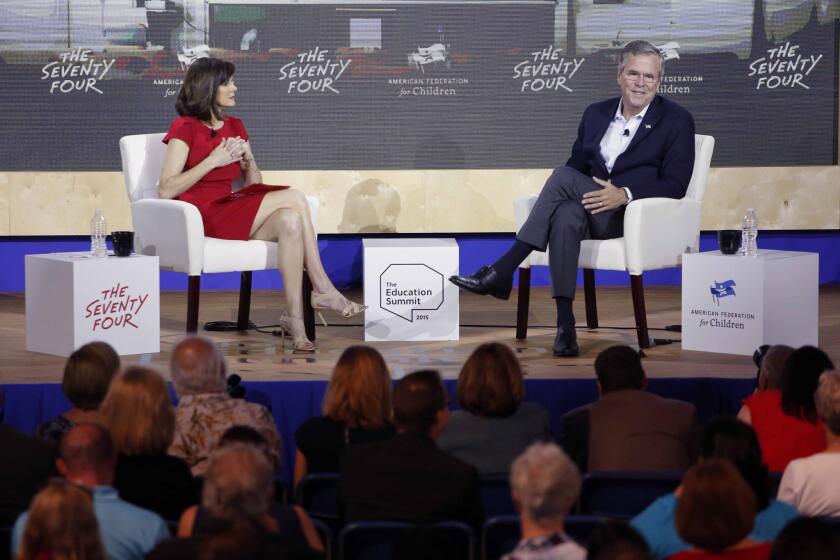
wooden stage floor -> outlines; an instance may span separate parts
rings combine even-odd
[[[546,288],[533,288],[532,295],[529,337],[521,342],[514,337],[516,293],[506,302],[461,292],[461,339],[454,342],[396,343],[373,343],[383,354],[395,378],[420,368],[437,368],[444,377],[457,377],[461,364],[476,346],[486,341],[499,341],[513,346],[522,362],[527,376],[535,378],[590,378],[594,376],[593,363],[598,352],[613,344],[636,344],[636,340],[629,287],[598,288],[599,330],[589,330],[585,328],[582,292],[575,302],[576,317],[580,318],[578,339],[582,354],[575,358],[554,358],[550,351],[553,340],[554,305]],[[230,371],[241,375],[244,380],[326,380],[341,351],[349,345],[363,343],[362,318],[341,319],[332,314],[325,314],[331,326],[317,328],[318,351],[310,355],[293,355],[289,343],[284,350],[279,337],[252,331],[245,333],[202,333],[220,344],[227,357]],[[649,377],[701,377],[752,378],[756,373],[751,357],[681,350],[679,333],[664,331],[664,326],[680,323],[680,287],[648,287],[645,295],[652,337],[675,339],[674,343],[645,350],[644,366]],[[25,351],[24,294],[0,294],[0,383],[60,383],[64,359]],[[183,337],[186,303],[186,292],[164,292],[161,296],[161,352],[150,356],[123,357],[124,364],[135,364],[147,360],[168,378],[168,362],[173,346]],[[840,363],[840,286],[832,285],[820,289],[820,344],[836,363]],[[202,292],[200,324],[212,320],[235,320],[238,293],[234,292]],[[253,293],[251,318],[258,326],[275,323],[283,303],[280,291],[261,291]]]

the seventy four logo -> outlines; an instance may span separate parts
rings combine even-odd
[[[63,93],[80,92],[84,93],[95,92],[99,94],[103,93],[98,84],[105,76],[115,63],[115,59],[96,59],[91,50],[79,47],[58,55],[58,60],[47,63],[41,70],[42,74],[41,80],[50,80],[50,93]]]
[[[330,93],[339,94],[337,83],[351,63],[351,59],[347,58],[334,60],[328,57],[329,50],[315,47],[295,56],[295,60],[281,67],[279,81],[287,81],[287,93]]]
[[[101,331],[113,329],[139,328],[137,322],[140,315],[150,294],[132,291],[129,285],[118,283],[113,286],[100,291],[98,296],[86,305],[84,317],[90,321],[91,331]]]
[[[391,264],[380,274],[380,308],[409,322],[428,320],[430,317],[429,313],[418,313],[438,310],[444,302],[444,278],[442,274],[425,264]]]
[[[718,305],[721,298],[732,296],[737,296],[733,287],[737,285],[734,280],[727,280],[722,282],[714,282],[710,289],[714,302]]]
[[[822,58],[823,54],[804,54],[799,51],[800,45],[793,45],[788,41],[781,45],[767,50],[767,56],[758,58],[749,65],[750,70],[748,77],[756,76],[756,89],[792,88],[798,86],[806,89],[810,89],[805,80],[811,73]]]
[[[513,79],[519,81],[521,93],[564,90],[569,93],[574,92],[570,86],[570,81],[583,63],[586,58],[566,57],[562,55],[562,49],[550,45],[543,49],[531,52],[527,58],[516,65],[513,70]]]

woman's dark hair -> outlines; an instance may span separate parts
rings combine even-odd
[[[768,506],[770,498],[770,484],[767,467],[762,458],[762,454],[756,433],[752,427],[733,417],[718,417],[707,424],[703,433],[701,454],[705,459],[720,458],[729,460],[735,466],[754,493],[758,511],[764,510]]]
[[[222,115],[216,103],[216,93],[219,86],[228,82],[233,76],[235,72],[235,67],[233,63],[215,58],[201,58],[192,63],[187,72],[177,98],[175,106],[178,114],[182,116],[192,116],[200,120],[209,122],[215,119],[222,120]]]
[[[521,367],[513,351],[506,345],[495,342],[482,344],[474,350],[464,364],[459,375],[457,389],[458,399],[463,409],[475,415],[483,417],[506,417],[515,413],[524,396],[524,385]]]
[[[814,394],[817,388],[819,377],[824,371],[834,369],[834,365],[824,351],[812,346],[804,346],[793,351],[787,361],[782,375],[781,386],[782,393],[781,404],[783,411],[786,415],[805,420],[814,423],[818,420],[814,400]]]
[[[770,560],[787,560],[793,558],[800,560],[830,560],[835,559],[840,548],[840,532],[831,523],[819,518],[800,517],[790,521],[777,536],[774,542],[770,556]]]

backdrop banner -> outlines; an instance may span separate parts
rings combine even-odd
[[[218,56],[236,63],[237,107],[231,113],[244,120],[263,169],[422,169],[551,168],[566,162],[582,112],[589,103],[617,95],[617,54],[627,41],[645,38],[657,45],[667,61],[660,92],[692,111],[698,131],[717,139],[716,166],[836,165],[837,159],[840,0],[271,0],[4,0],[0,6],[0,65],[4,78],[0,99],[6,109],[0,170],[119,170],[118,137],[128,134],[164,131],[175,116],[174,101],[186,69],[197,57]]]

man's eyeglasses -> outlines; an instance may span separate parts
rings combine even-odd
[[[658,79],[657,75],[646,73],[641,73],[635,70],[625,70],[622,75],[629,81],[634,83],[639,81],[641,79],[647,84],[652,84]]]

